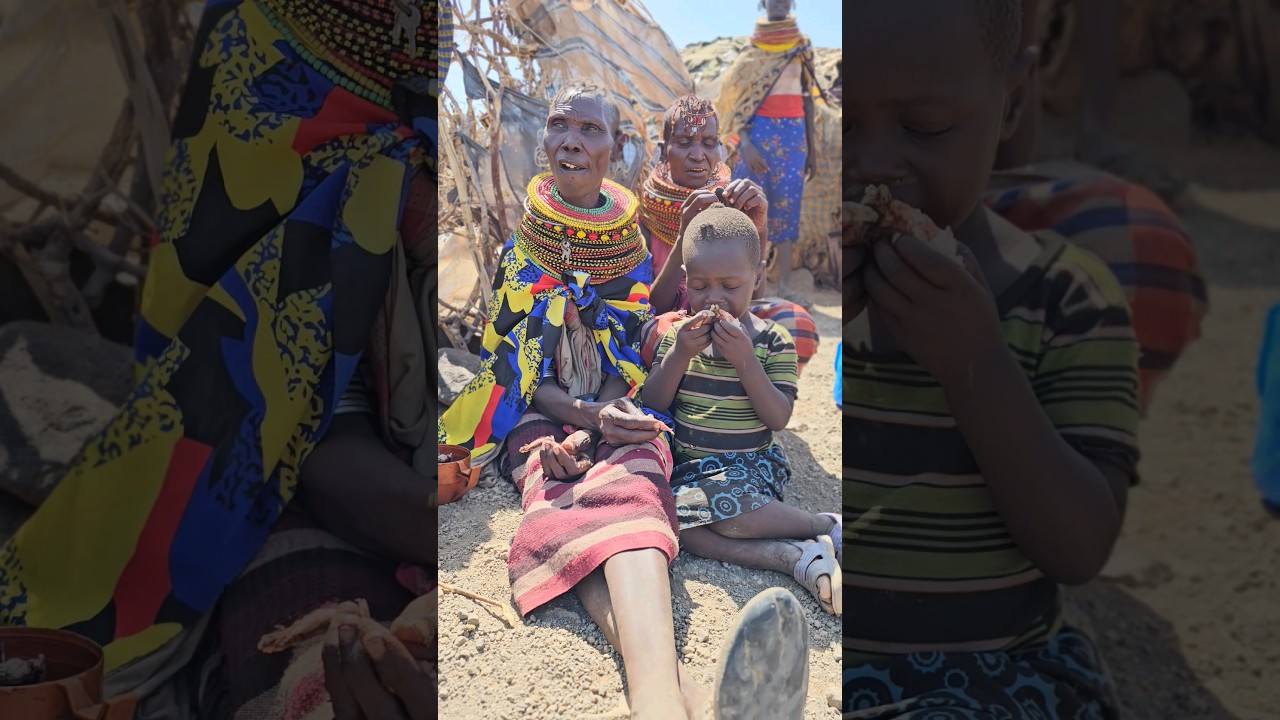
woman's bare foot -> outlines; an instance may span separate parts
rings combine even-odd
[[[702,720],[706,715],[707,706],[711,696],[709,689],[699,683],[682,664],[678,669],[678,680],[687,716],[691,720]]]

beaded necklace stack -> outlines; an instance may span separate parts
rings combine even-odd
[[[801,36],[794,16],[789,16],[783,20],[772,22],[762,18],[757,20],[751,42],[755,47],[768,52],[782,52],[792,49],[800,41]]]
[[[305,61],[337,86],[388,109],[392,108],[391,89],[397,80],[417,77],[438,78],[436,41],[438,24],[430,20],[440,12],[437,0],[333,0],[326,2],[311,0],[258,0],[258,4],[270,23]]]
[[[638,198],[627,189],[607,179],[602,182],[601,193],[604,201],[600,207],[589,209],[572,206],[560,197],[550,173],[543,173],[534,177],[528,184],[524,215],[515,231],[515,244],[541,268],[558,277],[577,272],[586,272],[594,283],[602,283],[627,275],[649,255],[637,221]]]
[[[727,186],[730,179],[730,169],[723,163],[718,163],[713,172],[711,180],[701,188],[688,188],[676,184],[671,180],[669,163],[662,162],[653,169],[643,186],[640,201],[640,220],[649,231],[668,246],[673,246],[680,226],[680,216],[683,203],[697,189],[710,189]]]

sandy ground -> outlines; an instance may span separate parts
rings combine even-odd
[[[440,602],[440,718],[458,719],[626,717],[620,710],[625,698],[621,659],[608,645],[575,596],[563,596],[535,612],[513,630],[485,605],[445,592]],[[671,566],[677,650],[695,677],[710,686],[721,643],[737,610],[759,591],[775,585],[787,588],[799,597],[810,620],[810,678],[805,720],[839,717],[827,700],[838,696],[840,620],[824,613],[808,592],[786,575],[744,569],[683,554]],[[839,511],[840,420],[832,399],[833,364],[839,325],[839,297],[835,291],[815,292],[814,314],[823,343],[801,377],[799,397],[790,427],[779,436],[793,464],[794,477],[786,501],[812,511]],[[511,604],[505,557],[520,517],[518,494],[508,481],[489,488],[478,488],[461,500],[440,509],[440,581]],[[468,617],[478,626],[468,631]]]
[[[1275,601],[1280,584],[1280,524],[1261,509],[1249,467],[1258,408],[1254,377],[1265,311],[1280,298],[1280,150],[1248,139],[1199,136],[1169,125],[1159,102],[1146,102],[1140,82],[1128,85],[1135,90],[1118,108],[1123,135],[1141,144],[1194,184],[1178,208],[1196,245],[1209,286],[1211,308],[1200,340],[1188,350],[1157,394],[1141,429],[1141,483],[1132,492],[1123,536],[1104,579],[1070,594],[1093,632],[1116,679],[1127,720],[1202,719],[1264,720],[1280,717],[1280,685],[1274,681],[1280,660],[1280,608]],[[1051,132],[1044,154],[1054,155]]]

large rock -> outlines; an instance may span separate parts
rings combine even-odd
[[[88,437],[111,419],[132,389],[131,349],[76,330],[32,322],[17,322],[0,326],[0,489],[32,506],[40,504],[68,469]]]
[[[443,348],[438,351],[438,395],[440,403],[447,406],[452,404],[475,375],[479,372],[480,358],[464,350],[452,348]]]

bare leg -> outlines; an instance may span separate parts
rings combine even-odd
[[[652,718],[664,720],[687,717],[680,691],[674,639],[674,624],[666,556],[656,548],[617,553],[604,563],[604,574],[611,603],[618,647],[622,658],[629,688],[632,718]]]
[[[773,500],[759,509],[707,526],[718,534],[729,538],[746,539],[808,539],[830,533],[836,522],[831,517],[815,514],[786,504],[779,500]]]
[[[603,569],[597,569],[581,581],[575,589],[580,600],[611,646],[621,654],[621,644],[615,620],[611,598]],[[677,679],[687,715],[693,719],[697,711],[705,702],[709,695],[709,691],[698,683],[683,665],[677,664]]]

